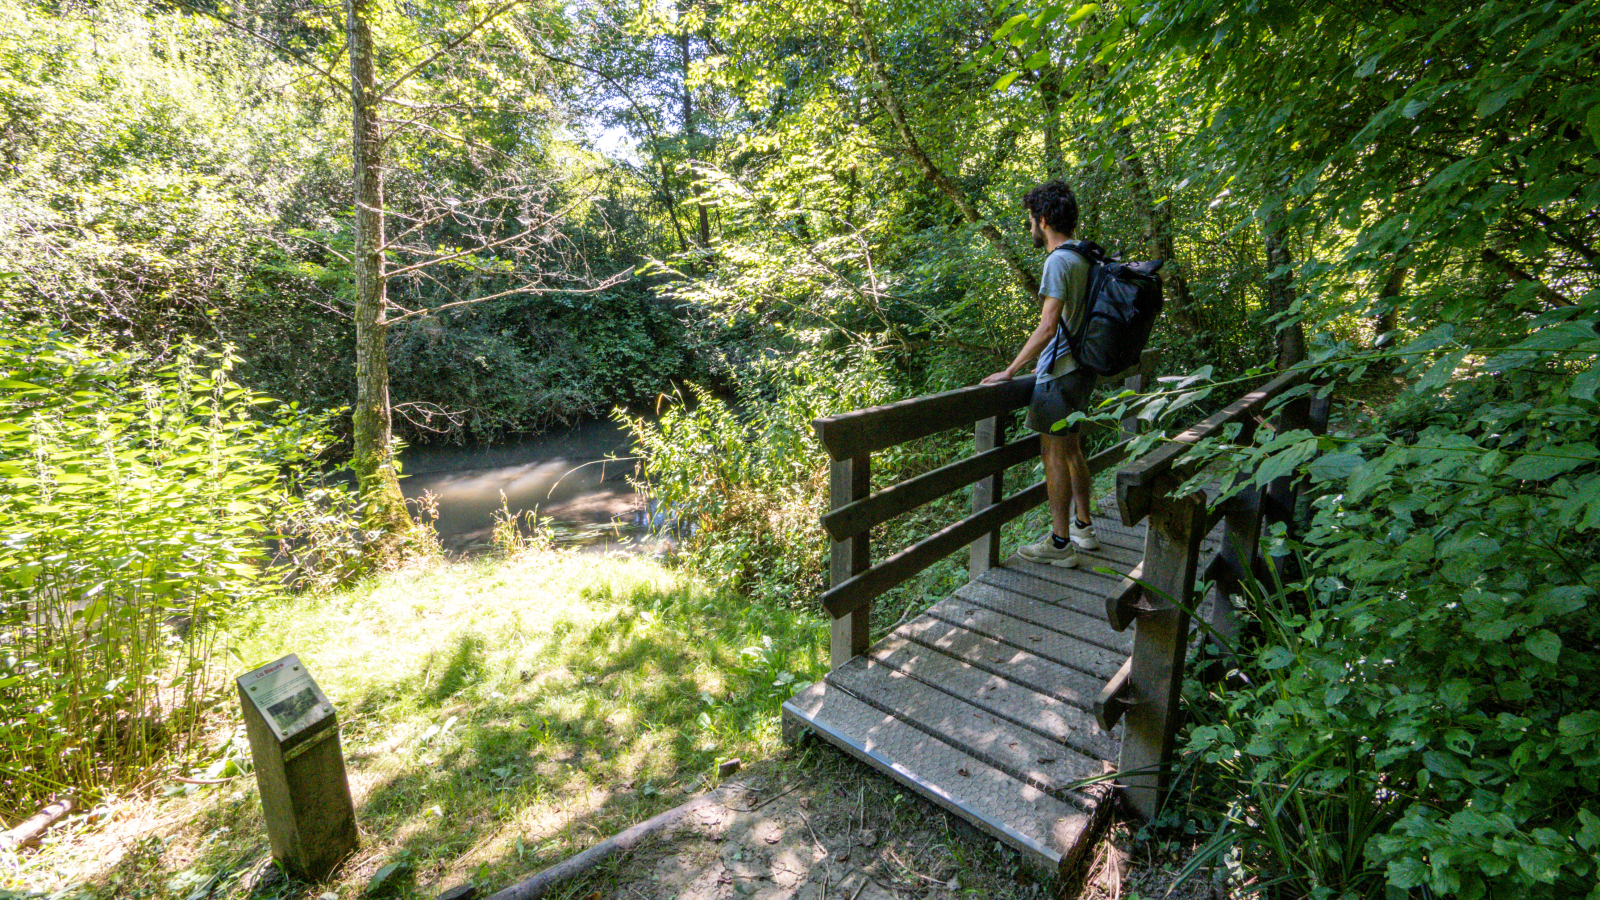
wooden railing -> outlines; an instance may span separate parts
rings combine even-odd
[[[1131,527],[1148,518],[1144,559],[1124,589],[1107,598],[1107,619],[1115,630],[1136,627],[1133,653],[1097,698],[1095,709],[1101,727],[1109,731],[1120,718],[1125,724],[1117,779],[1135,810],[1151,818],[1164,801],[1169,787],[1185,658],[1189,643],[1190,610],[1195,608],[1200,545],[1220,518],[1224,523],[1222,546],[1204,574],[1217,582],[1219,594],[1213,607],[1211,626],[1220,634],[1237,633],[1232,623],[1232,595],[1262,564],[1259,539],[1264,523],[1291,522],[1299,485],[1291,476],[1276,480],[1265,492],[1246,486],[1223,503],[1210,508],[1203,492],[1178,495],[1177,490],[1193,473],[1195,461],[1188,451],[1198,443],[1222,435],[1232,422],[1242,425],[1235,441],[1250,443],[1271,401],[1307,382],[1306,372],[1291,369],[1118,471],[1116,492],[1123,523]],[[1330,402],[1303,393],[1281,404],[1271,426],[1275,432],[1304,428],[1320,433],[1326,425]]]
[[[831,510],[821,520],[831,539],[830,587],[821,600],[831,616],[830,661],[835,669],[868,650],[872,601],[966,545],[971,579],[1000,564],[1000,527],[1047,500],[1043,480],[1003,498],[1004,471],[1039,456],[1037,433],[1006,442],[1009,413],[1029,403],[1034,379],[1030,376],[997,385],[970,387],[816,420],[815,430],[831,458]],[[1094,709],[1103,729],[1125,722],[1118,780],[1136,811],[1152,817],[1168,793],[1179,699],[1203,539],[1221,519],[1225,524],[1222,547],[1204,574],[1216,580],[1220,593],[1211,624],[1216,633],[1233,633],[1231,596],[1262,564],[1258,540],[1265,524],[1291,521],[1300,485],[1289,475],[1260,490],[1246,487],[1212,509],[1203,493],[1177,494],[1197,464],[1188,450],[1239,422],[1238,442],[1251,442],[1271,402],[1307,381],[1304,372],[1285,372],[1118,471],[1116,492],[1122,521],[1131,527],[1148,518],[1143,562],[1106,597],[1107,620],[1116,631],[1136,627],[1133,653],[1097,698]],[[871,453],[974,422],[974,455],[875,492],[870,489]],[[872,528],[968,485],[973,487],[971,514],[874,564],[869,537]],[[1303,393],[1278,406],[1272,429],[1325,428],[1329,403]],[[1129,418],[1120,425],[1125,439],[1088,459],[1093,474],[1122,462],[1137,422]],[[1118,375],[1130,390],[1143,391],[1155,360],[1147,351],[1137,368]]]
[[[873,600],[965,546],[970,548],[969,574],[972,578],[999,564],[1000,527],[1046,500],[1043,480],[1002,499],[1003,474],[1009,467],[1038,457],[1040,444],[1037,433],[1006,442],[1009,413],[1029,403],[1035,379],[1030,375],[995,385],[973,386],[816,420],[813,427],[831,458],[831,510],[821,521],[831,538],[830,587],[821,600],[832,618],[830,658],[833,669],[864,653],[870,644],[869,619]],[[873,493],[870,486],[871,453],[974,423],[974,455]],[[869,537],[871,528],[967,486],[973,486],[972,514],[873,564]],[[1116,376],[1129,390],[1142,391],[1155,362],[1154,352],[1146,352],[1138,366]],[[1125,458],[1126,439],[1088,460],[1091,472],[1100,472]],[[1123,422],[1122,431],[1132,434],[1133,420]]]

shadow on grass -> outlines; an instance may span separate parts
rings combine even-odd
[[[200,888],[203,897],[314,898],[330,888],[341,896],[357,896],[381,866],[403,860],[410,872],[383,893],[396,897],[426,897],[467,878],[490,890],[505,886],[707,789],[721,757],[758,753],[775,736],[778,704],[821,666],[822,620],[817,616],[760,606],[675,579],[605,580],[583,591],[575,613],[517,631],[501,622],[460,632],[416,659],[394,646],[392,672],[366,672],[360,693],[340,704],[347,763],[360,797],[357,813],[363,848],[323,887],[278,881],[250,892],[245,874],[269,855],[257,801],[247,780],[242,795],[229,798],[219,790],[188,825],[197,846],[192,854],[131,853],[92,879],[90,896],[185,900]]]

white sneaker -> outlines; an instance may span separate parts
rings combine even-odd
[[[1018,549],[1018,554],[1025,559],[1035,562],[1065,568],[1077,567],[1078,561],[1075,550],[1071,543],[1062,548],[1055,547],[1052,535],[1046,535],[1041,541],[1023,546]]]
[[[1070,539],[1077,548],[1086,551],[1093,551],[1100,548],[1100,544],[1097,539],[1096,533],[1091,519],[1091,524],[1080,528],[1075,522],[1069,523]]]

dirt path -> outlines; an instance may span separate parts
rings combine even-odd
[[[700,810],[626,854],[602,864],[589,875],[548,896],[562,900],[898,900],[955,897],[1012,900],[1071,897],[1081,900],[1118,900],[1140,896],[1187,900],[1228,896],[1227,889],[1204,874],[1172,887],[1172,875],[1187,855],[1187,848],[1158,841],[1136,842],[1128,826],[1118,824],[1093,852],[1093,860],[1075,884],[1059,884],[1052,875],[1026,869],[1020,856],[966,823],[829,748],[810,742],[801,749],[762,762],[723,783],[719,802]]]
[[[575,898],[649,898],[653,900],[826,900],[891,900],[908,897],[976,895],[998,898],[1048,897],[1049,883],[1020,868],[1020,858],[977,831],[886,781],[844,760],[789,764],[772,760],[723,784],[721,802],[698,810],[671,829],[557,895]]]

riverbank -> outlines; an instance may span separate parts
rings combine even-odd
[[[546,551],[435,562],[382,575],[350,589],[287,599],[249,611],[222,640],[240,671],[290,652],[298,653],[337,706],[361,838],[360,850],[325,883],[311,886],[274,878],[253,775],[231,692],[208,715],[210,757],[179,765],[133,792],[78,811],[47,834],[40,848],[0,859],[0,896],[61,900],[353,900],[364,897],[427,900],[468,881],[484,894],[506,887],[663,811],[720,786],[733,801],[602,865],[550,896],[557,898],[789,898],[974,897],[1005,900],[1051,896],[1059,886],[1021,870],[1019,857],[976,830],[818,741],[789,748],[778,738],[780,701],[826,667],[821,615],[759,606],[653,559]],[[1104,844],[1077,895],[1088,900],[1165,895],[1194,840],[1133,842],[1124,830],[1117,846]],[[1200,875],[1170,895],[1188,900],[1209,895],[1210,879]],[[735,757],[743,766],[726,781],[717,769]]]

